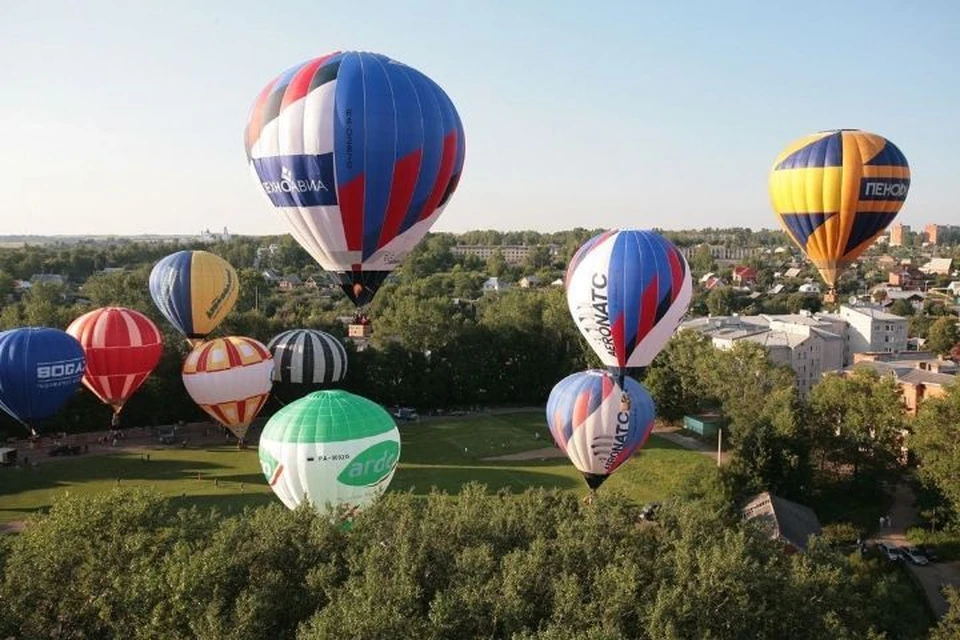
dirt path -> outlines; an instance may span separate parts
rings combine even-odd
[[[483,458],[482,461],[513,461],[540,460],[556,458],[563,458],[566,454],[556,446],[552,446],[518,453]]]
[[[960,561],[933,563],[926,566],[916,566],[904,560],[906,567],[918,580],[936,616],[941,619],[947,612],[948,604],[941,593],[941,587],[948,584],[960,588]],[[880,528],[874,539],[899,546],[911,546],[905,535],[907,528],[916,524],[917,517],[914,494],[908,485],[901,483],[894,492],[894,498],[889,515],[892,525],[888,528]]]
[[[683,435],[678,427],[658,425],[653,429],[656,435],[687,449],[697,451],[716,460],[716,448],[699,439]],[[561,450],[553,445],[539,449],[524,452],[484,458],[483,461],[520,461],[527,460],[560,458],[566,456]],[[724,465],[727,461],[728,452],[722,452],[721,460]]]
[[[0,523],[0,535],[19,533],[23,531],[26,525],[25,521],[11,521],[6,523]]]

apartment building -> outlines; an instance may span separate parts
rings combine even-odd
[[[852,354],[868,352],[894,352],[907,351],[908,319],[885,311],[879,306],[865,304],[857,306],[841,305],[838,316],[848,323],[847,339],[848,353],[845,360],[848,365],[851,361]]]

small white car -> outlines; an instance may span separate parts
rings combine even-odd
[[[898,561],[902,559],[902,556],[898,547],[894,545],[891,545],[880,542],[876,545],[879,552],[891,561]]]
[[[912,563],[919,566],[924,566],[929,564],[929,560],[915,547],[901,547],[900,552]]]

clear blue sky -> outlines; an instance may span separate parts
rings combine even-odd
[[[362,49],[385,54],[429,74],[451,96],[464,122],[468,154],[460,187],[434,229],[456,231],[479,228],[552,230],[575,227],[776,227],[767,198],[766,176],[774,156],[794,138],[826,128],[862,128],[889,137],[905,152],[913,172],[912,190],[899,219],[908,224],[960,222],[960,209],[953,197],[960,175],[960,1],[667,2],[531,1],[247,1],[181,0],[164,2],[0,0],[0,233],[186,233],[226,226],[238,233],[285,233],[285,223],[263,202],[247,168],[241,136],[250,104],[266,82],[290,65],[333,50]]]

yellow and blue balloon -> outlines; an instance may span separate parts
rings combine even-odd
[[[149,279],[150,294],[157,307],[170,323],[193,344],[197,344],[215,329],[234,307],[239,293],[238,275],[232,266],[222,258],[209,252],[196,250],[176,252],[163,258],[154,266]]]
[[[819,271],[825,282],[832,290],[845,269],[861,255],[894,219],[905,201],[910,185],[910,170],[906,158],[897,146],[882,136],[858,130],[831,130],[810,135],[793,142],[776,158],[769,177],[769,192],[773,208],[783,228]]]

